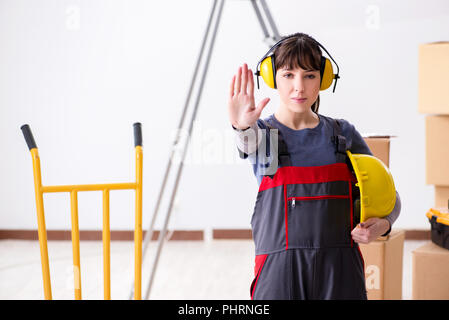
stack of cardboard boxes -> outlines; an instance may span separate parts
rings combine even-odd
[[[393,229],[389,235],[378,239],[368,244],[359,244],[361,249],[365,264],[365,272],[367,295],[369,300],[398,300],[402,299],[402,280],[403,258],[403,246],[405,235],[405,231]],[[389,166],[390,136],[364,136],[364,139],[374,156],[382,160],[387,167]]]
[[[426,133],[426,184],[435,185],[435,201],[433,205],[429,203],[429,207],[448,207],[449,193],[449,73],[449,42],[437,42],[435,43],[423,44],[419,46],[419,85],[418,98],[419,112],[426,115],[425,121]],[[439,247],[430,241],[412,252],[412,277],[413,281],[412,292],[413,299],[449,299],[449,250]],[[423,211],[423,219],[427,219]]]
[[[419,89],[418,100],[419,112],[426,115],[425,123],[426,127],[426,183],[435,186],[435,206],[440,207],[447,207],[449,196],[449,167],[448,163],[449,155],[449,150],[447,147],[449,144],[449,42],[440,42],[420,45],[419,50],[419,73],[418,84]]]

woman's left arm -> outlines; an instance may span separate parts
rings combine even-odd
[[[384,236],[389,234],[392,226],[400,214],[401,208],[401,201],[398,193],[396,190],[396,200],[395,205],[391,213],[387,216],[383,218],[369,218],[364,223],[357,225],[351,233],[354,241],[362,243],[368,243],[376,239],[380,236]],[[372,154],[372,153],[365,141],[352,124],[350,124],[350,129],[351,143],[350,150],[354,153]]]

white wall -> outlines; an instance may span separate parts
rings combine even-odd
[[[149,224],[168,159],[173,133],[178,124],[212,3],[208,0],[184,1],[49,1],[0,0],[0,148],[2,152],[0,171],[0,229],[36,229],[36,218],[31,158],[20,130],[21,124],[30,123],[40,152],[44,185],[75,184],[132,181],[134,177],[134,159],[132,123],[138,121],[143,124],[144,152],[144,229]],[[288,34],[300,31],[311,34],[327,48],[339,64],[341,77],[336,90],[322,93],[321,114],[349,119],[360,132],[378,132],[399,136],[392,141],[390,167],[402,200],[402,213],[395,226],[399,228],[429,229],[424,213],[433,203],[433,186],[425,185],[425,163],[424,116],[417,113],[418,44],[449,39],[449,2],[444,0],[362,1],[358,0],[332,1],[282,1],[267,1],[281,34]],[[189,159],[184,167],[170,227],[178,229],[248,228],[258,187],[249,162],[238,159],[227,114],[227,98],[229,82],[239,65],[246,61],[252,69],[267,49],[260,27],[249,1],[226,1],[188,155]],[[132,229],[134,225],[134,193],[130,191],[111,192],[111,229],[116,230]],[[68,194],[46,194],[44,199],[47,229],[70,229],[70,207]],[[79,193],[80,229],[101,229],[101,193]],[[257,102],[267,95],[273,98],[262,116],[267,116],[278,108],[276,93],[265,88],[255,93]],[[168,200],[166,196],[156,227],[160,229]]]

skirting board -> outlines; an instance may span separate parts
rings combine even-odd
[[[0,239],[36,240],[38,240],[38,234],[37,230],[0,230]],[[186,231],[182,230],[176,230],[172,232],[167,230],[166,238],[169,240],[203,240],[204,238],[202,230],[190,230]],[[134,241],[134,230],[111,230],[110,235],[111,241]],[[47,240],[71,240],[71,230],[47,230]],[[90,241],[95,240],[102,241],[102,230],[80,230],[80,240]],[[160,230],[153,231],[152,240],[158,240]],[[146,231],[143,231],[143,239],[145,236]]]
[[[252,233],[250,229],[213,229],[213,239],[252,239]],[[173,230],[167,232],[166,238],[169,240],[191,240],[204,241],[204,230]],[[0,230],[0,240],[5,239],[32,240],[38,240],[38,234],[37,230],[4,230]],[[111,230],[110,236],[112,241],[132,241],[134,238],[134,230]],[[430,240],[430,230],[405,230],[405,240]],[[71,240],[71,230],[47,230],[47,240]],[[80,230],[80,240],[102,240],[102,230]],[[155,230],[151,239],[154,241],[158,240],[160,230]],[[145,237],[145,231],[143,231],[143,237]]]

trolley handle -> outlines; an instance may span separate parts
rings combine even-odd
[[[25,124],[21,126],[21,129],[23,133],[25,139],[29,149],[30,150],[34,148],[37,148],[33,135],[30,128],[28,124]]]
[[[142,146],[142,136],[141,123],[137,122],[133,124],[134,130],[134,141],[135,147],[140,146]]]

